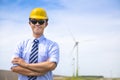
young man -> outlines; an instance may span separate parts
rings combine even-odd
[[[29,39],[27,39],[18,44],[18,45],[16,49],[14,54],[14,58],[12,60],[13,67],[12,65],[11,69],[12,71],[18,73],[18,80],[53,80],[52,69],[53,71],[56,67],[58,63],[59,59],[59,48],[57,43],[47,39],[47,38],[44,37],[43,32],[44,34],[44,29],[47,27],[48,23],[48,19],[46,11],[42,8],[36,8],[32,10],[29,17],[29,24],[31,28],[33,33],[33,37]]]

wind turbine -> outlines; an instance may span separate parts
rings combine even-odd
[[[78,40],[75,39],[71,32],[70,32],[71,33],[71,36],[74,42],[74,45],[72,50],[72,54],[74,50],[76,53],[75,53],[75,58],[73,57],[73,65],[74,67],[73,67],[73,76],[78,77],[79,76],[79,59],[78,58],[79,58],[79,43],[81,43],[81,42],[91,41],[91,40],[84,40],[79,42]],[[75,51],[75,49],[77,50]],[[93,41],[93,40],[92,40]],[[75,69],[75,70],[74,70]]]
[[[79,57],[79,41],[76,41],[76,39],[74,37],[71,32],[70,32],[71,33],[71,36],[74,42],[74,46],[73,46],[73,49],[72,52],[76,49],[76,54],[75,54],[75,58],[73,57],[73,65],[74,67],[73,67],[73,71],[74,71],[73,73],[73,76],[78,77],[79,76],[79,60],[78,60],[78,57]],[[74,68],[75,68],[75,71],[74,71]],[[75,72],[75,73],[74,73]]]

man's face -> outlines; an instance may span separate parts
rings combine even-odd
[[[32,29],[34,35],[42,35],[44,31],[44,29],[47,25],[48,23],[47,24],[46,20],[40,19],[31,19],[30,18],[29,23]]]

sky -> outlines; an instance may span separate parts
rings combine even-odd
[[[71,76],[75,74],[76,64],[76,47],[73,49],[75,42],[79,42],[78,49],[78,61],[79,75],[101,75],[105,77],[120,77],[120,23],[120,1],[118,0],[11,0],[13,1],[7,0],[0,0],[0,42],[1,40],[0,47],[0,69],[3,69],[10,70],[11,59],[13,52],[14,48],[15,48],[17,43],[22,40],[31,36],[32,36],[32,33],[30,28],[28,22],[29,15],[31,10],[36,7],[40,7],[44,8],[47,12],[49,19],[49,24],[46,28],[44,34],[47,38],[57,42],[59,44],[60,50],[60,61],[57,67],[53,72],[55,74],[60,75]]]

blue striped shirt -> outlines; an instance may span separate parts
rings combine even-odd
[[[43,34],[40,38],[36,38],[39,40],[39,45],[38,58],[38,62],[43,62],[48,60],[49,58],[49,61],[58,63],[59,61],[59,48],[57,43],[47,39],[48,38],[43,37],[45,36]],[[21,42],[18,44],[16,49],[14,53],[14,57],[17,56],[15,57],[19,57],[23,59],[28,63],[29,63],[29,58],[31,51],[31,50],[33,43],[34,38],[30,38],[30,39],[25,40]],[[37,79],[38,80],[53,80],[53,78],[52,71],[49,71],[49,72],[42,76],[38,76]],[[27,76],[20,74],[18,76],[18,80],[28,80],[28,76]],[[14,65],[12,66],[16,66],[18,65]]]

